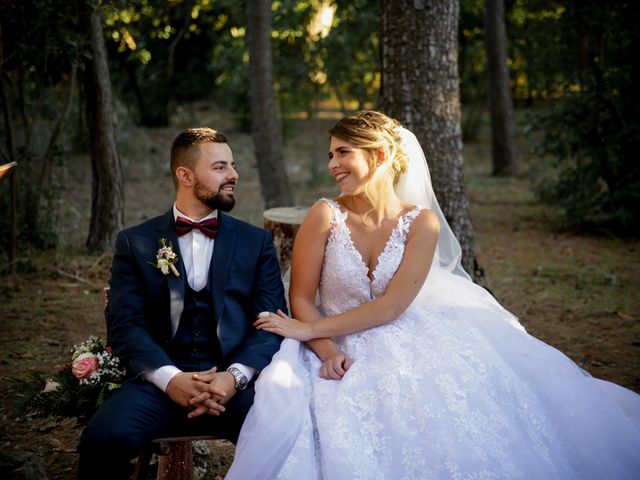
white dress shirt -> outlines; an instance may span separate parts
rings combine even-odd
[[[189,286],[195,291],[199,291],[206,287],[215,240],[207,236],[197,229],[193,229],[188,233],[179,237],[179,247]],[[154,370],[144,372],[144,378],[166,392],[166,388],[170,380],[182,371],[173,365],[167,365]],[[179,211],[175,203],[173,209],[174,221],[179,215],[193,222],[197,222],[217,217],[217,209],[205,217],[197,220],[191,218]],[[257,371],[251,367],[237,363],[230,365],[238,368],[250,381]]]

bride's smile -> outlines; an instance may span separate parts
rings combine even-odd
[[[331,174],[339,185],[340,189],[343,194],[353,195],[361,193],[362,189],[371,176],[371,169],[368,154],[364,149],[357,148],[338,138],[332,137],[330,146],[328,168]]]

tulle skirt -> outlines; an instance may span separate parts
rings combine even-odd
[[[615,384],[595,379],[559,351],[527,334],[516,322],[505,322],[491,306],[473,306],[443,301],[412,305],[401,317],[391,323],[335,340],[355,361],[341,381],[319,378],[320,360],[300,342],[286,338],[270,365],[262,372],[256,384],[256,399],[240,434],[235,460],[226,479],[384,480],[401,479],[640,479],[640,396]],[[442,291],[437,298],[447,298]]]

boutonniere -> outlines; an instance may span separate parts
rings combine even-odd
[[[146,262],[159,269],[164,275],[168,275],[170,270],[178,278],[180,275],[174,264],[178,261],[178,257],[173,250],[173,247],[170,241],[167,246],[166,239],[162,238],[160,242],[162,246],[157,252],[155,262],[151,261]]]

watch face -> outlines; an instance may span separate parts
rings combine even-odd
[[[235,382],[235,388],[239,390],[242,390],[247,387],[248,381],[247,379],[241,371],[236,368],[233,367],[228,369],[229,373],[230,373],[234,376]]]

